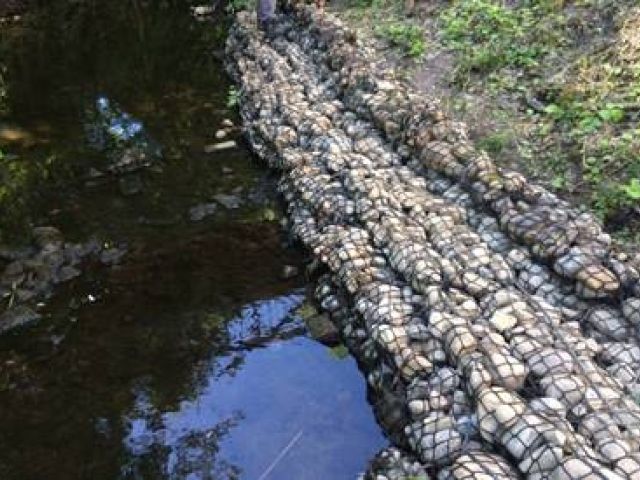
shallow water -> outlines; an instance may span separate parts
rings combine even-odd
[[[127,251],[118,265],[86,264],[82,277],[61,287],[42,310],[43,318],[36,326],[0,337],[0,478],[7,479],[350,479],[365,468],[367,461],[385,442],[366,400],[365,383],[352,358],[339,358],[328,348],[310,339],[296,309],[306,301],[304,277],[282,278],[284,265],[302,266],[302,253],[289,245],[278,226],[279,210],[273,178],[242,147],[208,154],[203,147],[221,141],[213,137],[223,118],[237,119],[227,105],[229,86],[218,55],[225,35],[222,21],[195,23],[184,2],[80,2],[58,1],[25,17],[24,23],[0,29],[0,61],[7,93],[0,107],[0,165],[4,183],[0,193],[0,237],[3,242],[21,244],[32,225],[56,225],[71,240],[84,242],[93,237]],[[108,170],[127,151],[151,160],[150,165],[122,175]],[[196,222],[191,220],[193,206],[215,202],[213,214]],[[228,209],[214,197],[228,194],[241,205]],[[241,140],[235,129],[223,140]]]
[[[140,458],[153,453],[159,446],[164,447],[163,466],[168,473],[174,475],[185,466],[183,458],[196,468],[202,464],[211,464],[216,474],[236,472],[243,478],[279,478],[312,479],[346,478],[362,469],[362,459],[371,453],[371,447],[380,436],[378,428],[371,422],[370,413],[363,405],[365,391],[353,360],[332,358],[325,347],[307,338],[299,337],[247,352],[215,357],[211,360],[204,387],[195,399],[181,402],[176,410],[159,414],[148,408],[148,395],[142,390],[136,402],[136,414],[131,420],[131,429],[125,442],[129,451],[138,457],[126,470],[134,471]],[[302,296],[286,296],[248,305],[231,324],[253,322],[256,316],[278,322],[289,313],[288,309],[302,301]]]

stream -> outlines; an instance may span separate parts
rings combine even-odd
[[[366,384],[356,364],[341,345],[320,343],[309,334],[309,317],[319,316],[308,297],[303,253],[283,233],[275,178],[242,145],[231,86],[223,70],[222,57],[227,25],[222,17],[197,22],[185,1],[54,1],[33,9],[18,22],[0,25],[0,234],[3,252],[22,250],[35,226],[55,226],[69,242],[92,246],[101,253],[83,260],[79,277],[57,285],[50,296],[32,301],[41,319],[0,336],[0,478],[9,480],[154,479],[347,480],[364,471],[368,460],[387,443],[367,401]],[[15,286],[6,286],[3,309],[14,303]]]

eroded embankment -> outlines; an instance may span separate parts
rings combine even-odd
[[[640,478],[640,408],[633,399],[638,393],[640,302],[637,266],[622,253],[613,252],[609,237],[589,215],[581,214],[515,172],[504,172],[467,141],[465,126],[446,119],[435,101],[412,92],[376,67],[372,55],[358,46],[355,36],[329,15],[321,21],[312,9],[300,8],[278,21],[274,38],[265,41],[248,14],[240,14],[226,44],[230,71],[242,87],[241,110],[248,138],[255,151],[282,174],[280,189],[287,202],[291,230],[332,272],[321,279],[317,296],[341,327],[345,339],[366,370],[385,429],[406,454],[394,450],[382,452],[370,471],[385,478],[402,478],[438,472],[438,478]]]

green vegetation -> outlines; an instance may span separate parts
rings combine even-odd
[[[301,319],[306,320],[314,316],[318,315],[318,311],[315,306],[311,302],[305,301],[302,305],[295,310],[295,314],[299,316]]]
[[[435,77],[443,105],[448,106],[472,127],[472,134],[479,147],[493,156],[500,165],[515,166],[578,204],[587,206],[612,228],[622,227],[629,212],[636,216],[636,228],[640,225],[640,201],[640,9],[636,0],[525,0],[514,2],[499,0],[457,0],[419,4],[410,19],[404,12],[404,2],[397,0],[347,0],[347,8],[341,14],[366,36],[372,32],[408,57],[422,58],[427,50],[433,52]],[[431,65],[427,64],[421,75],[429,77]]]
[[[48,179],[52,173],[52,166],[55,162],[55,158],[50,158],[38,168],[34,168],[17,156],[0,150],[0,214],[2,218],[2,224],[0,228],[0,241],[5,241],[8,231],[3,231],[2,227],[19,234],[25,234],[22,228],[25,219],[29,216],[27,192],[31,192],[35,187]]]
[[[579,162],[582,178],[580,184],[571,186],[567,181],[562,187],[581,189],[589,192],[589,200],[596,213],[605,220],[615,212],[640,205],[640,130],[637,117],[640,99],[640,9],[629,11],[618,30],[612,46],[594,54],[583,54],[565,71],[554,77],[544,92],[549,102],[545,108],[537,133],[541,136],[553,134],[562,138],[567,146],[556,166],[559,175],[573,163]]]
[[[344,345],[341,344],[327,349],[331,357],[337,360],[343,360],[349,357],[349,352],[348,348]]]
[[[392,23],[376,28],[376,34],[388,40],[393,45],[398,47],[407,55],[414,58],[423,56],[427,51],[426,43],[422,29],[418,26],[406,23]]]
[[[494,155],[500,154],[513,140],[512,132],[500,131],[486,136],[480,139],[477,143],[478,148],[482,149],[491,154]]]
[[[553,13],[552,5],[547,2],[533,2],[529,5],[510,7],[501,2],[486,0],[458,0],[443,11],[440,16],[445,44],[456,51],[459,55],[457,78],[460,82],[465,79],[472,73],[489,73],[505,67],[516,67],[527,68],[536,67],[543,56],[562,43],[561,31],[563,27],[563,17]],[[546,21],[541,21],[544,16]]]
[[[227,99],[226,103],[228,108],[231,109],[235,108],[238,106],[240,97],[240,91],[234,86],[230,86],[227,95]]]
[[[638,122],[640,99],[640,10],[634,0],[582,0],[566,4],[562,1],[540,1],[504,2],[496,0],[457,0],[437,10],[440,45],[456,55],[451,79],[455,88],[481,97],[492,130],[498,124],[498,131],[478,138],[478,146],[501,160],[519,158],[526,172],[537,176],[551,187],[589,206],[604,222],[640,205],[640,128]],[[525,111],[513,106],[526,105]],[[460,91],[451,91],[453,97]]]
[[[255,0],[229,0],[225,8],[226,12],[233,13],[244,10],[249,10],[255,6]]]
[[[404,55],[417,60],[427,52],[427,41],[422,27],[404,14],[403,3],[399,0],[350,0],[348,10],[343,14],[348,18],[357,20],[357,26],[373,32],[377,37],[385,40]]]

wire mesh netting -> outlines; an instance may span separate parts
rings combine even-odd
[[[367,478],[499,479],[504,478],[597,479],[640,478],[640,344],[639,340],[640,306],[637,260],[612,248],[610,238],[590,216],[577,211],[517,173],[503,171],[468,142],[465,125],[447,119],[434,100],[417,95],[378,65],[369,48],[330,14],[320,18],[313,8],[288,6],[290,14],[278,18],[273,37],[266,41],[247,13],[238,15],[227,42],[228,69],[241,86],[241,111],[248,138],[255,151],[282,174],[279,188],[288,205],[288,227],[330,272],[318,281],[317,300],[329,312],[366,374],[378,420],[395,444],[372,460]]]

